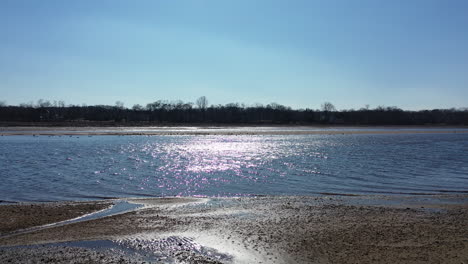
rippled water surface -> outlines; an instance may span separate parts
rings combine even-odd
[[[322,193],[398,193],[427,193],[468,192],[468,134],[431,134],[341,135],[219,135],[193,136],[189,135],[167,136],[12,136],[0,137],[0,201],[35,201],[91,199],[113,197],[192,195],[226,196],[271,194],[278,195],[308,195]]]

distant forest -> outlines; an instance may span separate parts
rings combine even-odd
[[[413,111],[407,111],[394,107],[379,107],[371,109],[367,106],[357,110],[353,109],[337,111],[334,105],[329,102],[323,103],[320,109],[294,109],[290,107],[275,103],[265,105],[257,104],[247,106],[243,104],[233,103],[222,105],[209,105],[206,97],[202,96],[195,103],[179,101],[167,101],[161,100],[149,103],[145,106],[137,104],[130,108],[125,107],[123,103],[119,101],[114,105],[96,105],[92,106],[80,105],[67,105],[62,101],[56,101],[40,100],[36,103],[21,104],[17,106],[8,105],[0,100],[0,124],[5,125],[25,125],[32,124],[36,125],[77,126],[93,125],[100,126],[134,126],[184,124],[250,124],[254,125],[269,124],[310,125],[449,125],[468,125],[468,108],[456,109],[440,109]]]

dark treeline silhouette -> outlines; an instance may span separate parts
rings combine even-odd
[[[396,107],[378,107],[374,109],[366,108],[337,111],[333,104],[327,102],[322,105],[321,109],[295,109],[275,103],[265,105],[257,104],[252,106],[236,103],[232,103],[224,105],[209,105],[206,97],[202,96],[194,103],[179,101],[165,101],[161,100],[149,103],[145,106],[135,105],[131,108],[126,108],[122,102],[118,101],[114,106],[102,105],[86,106],[70,105],[66,106],[63,101],[51,102],[41,99],[36,104],[30,103],[17,106],[11,106],[2,101],[0,105],[0,121],[4,125],[25,125],[29,123],[36,125],[98,125],[102,126],[111,125],[142,125],[175,124],[290,124],[306,125],[323,124],[348,125],[468,125],[468,109],[441,109],[414,111],[405,111]]]

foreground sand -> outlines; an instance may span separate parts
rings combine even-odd
[[[109,202],[85,202],[77,203],[6,205],[0,206],[0,263],[140,263],[144,262],[181,263],[468,263],[468,196],[414,196],[410,197],[358,196],[272,197],[233,198],[176,198],[130,199],[129,202],[143,204],[141,208],[125,213],[93,220],[46,228],[19,234],[11,233],[16,230],[58,221],[94,210],[101,210],[109,206]],[[91,246],[79,247],[73,244],[52,244],[47,246],[15,247],[21,245],[32,245],[83,240],[99,241]],[[109,241],[116,248],[99,246],[101,240]]]

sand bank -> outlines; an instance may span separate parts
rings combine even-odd
[[[111,202],[101,201],[96,201],[92,202],[62,202],[40,203],[22,203],[7,205],[0,205],[0,219],[2,219],[0,226],[0,236],[12,232],[33,227],[40,226],[52,223],[59,222],[74,218],[107,208],[112,204]]]
[[[155,135],[338,135],[361,134],[430,134],[453,133],[468,133],[468,129],[455,127],[389,127],[304,127],[298,126],[286,127],[282,126],[274,127],[255,127],[250,127],[0,127],[0,136],[28,135],[33,136],[82,136],[105,135],[144,135],[148,136]]]
[[[205,199],[201,198],[135,199],[128,201],[143,204],[141,208],[122,214],[0,238],[0,263],[48,263],[67,263],[73,260],[89,263],[138,263],[142,261],[196,263],[466,263],[468,259],[468,196],[420,196],[412,197],[356,196],[351,197],[335,196],[320,196],[316,197],[273,197]],[[1,217],[17,224],[9,225],[2,221],[0,229],[3,234],[33,225],[56,222],[64,214],[74,218],[77,206],[84,203],[64,203],[59,205],[12,205],[0,206]],[[44,245],[50,243],[59,243],[69,241],[89,241],[93,247],[73,243]],[[94,201],[87,209],[99,210],[106,203]],[[14,247],[23,245],[41,245],[29,248]],[[40,218],[40,222],[30,220]]]

